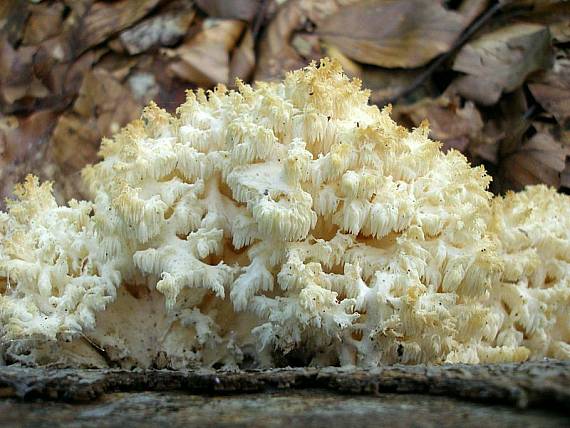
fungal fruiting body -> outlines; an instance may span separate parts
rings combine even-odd
[[[174,117],[151,103],[140,118],[100,145],[101,162],[82,171],[92,200],[57,206],[49,185],[30,177],[15,190],[16,198],[0,216],[0,335],[5,362],[100,367],[270,367],[297,361],[304,364],[372,366],[387,363],[499,362],[548,357],[570,359],[570,198],[540,185],[495,199],[486,189],[490,181],[482,167],[472,168],[458,151],[440,152],[440,144],[429,139],[427,124],[410,132],[390,120],[389,112],[368,104],[368,92],[360,89],[360,82],[346,77],[337,63],[327,60],[288,74],[282,83],[257,83],[255,88],[238,82],[238,90],[190,91]]]

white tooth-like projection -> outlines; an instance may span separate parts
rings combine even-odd
[[[570,359],[570,198],[540,185],[495,199],[486,189],[491,179],[481,167],[472,168],[458,151],[441,152],[439,143],[429,140],[427,124],[410,131],[391,121],[388,110],[368,105],[368,91],[361,90],[359,80],[346,78],[337,62],[325,60],[289,74],[282,83],[237,84],[238,91],[219,86],[213,91],[192,91],[174,117],[151,103],[140,118],[100,145],[101,161],[82,172],[93,200],[57,206],[49,185],[31,177],[18,186],[5,214],[0,212],[0,353],[5,363],[94,367],[271,367],[286,363],[288,356],[306,364],[375,366],[381,364],[521,361],[546,357]]]

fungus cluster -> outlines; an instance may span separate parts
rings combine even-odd
[[[283,82],[248,85],[238,82],[238,90],[190,91],[174,117],[151,103],[140,118],[100,145],[101,161],[82,172],[92,200],[57,206],[49,184],[30,177],[18,187],[6,213],[0,213],[0,339],[4,363],[45,364],[92,367],[268,367],[286,364],[372,366],[387,363],[421,363],[522,361],[531,358],[570,358],[570,198],[540,185],[495,199],[486,189],[491,179],[481,167],[473,168],[458,151],[440,152],[440,144],[429,139],[427,124],[409,132],[390,119],[389,112],[368,104],[369,91],[361,90],[359,80],[346,78],[337,62],[323,60],[304,69],[289,73]]]

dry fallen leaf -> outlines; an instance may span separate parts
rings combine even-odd
[[[142,107],[152,100],[162,107],[173,114],[176,108],[186,100],[186,90],[190,87],[189,83],[173,77],[172,73],[166,72],[170,63],[167,58],[158,52],[154,56],[147,55],[139,56],[135,67],[132,68],[128,76],[123,80],[123,84],[127,84],[131,92]]]
[[[385,105],[398,97],[409,88],[417,77],[424,69],[384,69],[376,67],[366,66],[363,70],[361,77],[364,87],[372,89],[371,98],[371,102],[380,105]],[[426,92],[433,93],[431,82],[426,82],[418,91],[413,93],[413,98],[418,100],[418,93],[422,98],[428,95]]]
[[[457,2],[445,1],[444,0],[444,4],[448,5],[449,8],[451,5],[455,5],[456,9],[464,18],[468,23],[470,23],[487,9],[489,5],[494,3],[488,0],[465,0]]]
[[[280,79],[287,71],[305,66],[307,61],[303,60],[300,56],[290,44],[294,32],[304,24],[306,17],[302,0],[290,0],[283,5],[278,11],[276,16],[269,24],[259,44],[257,65],[254,78],[256,80],[273,80]]]
[[[361,64],[354,61],[347,57],[341,52],[336,47],[323,44],[323,46],[326,56],[337,61],[341,64],[344,71],[348,75],[352,77],[357,77],[361,78],[365,67]],[[373,89],[368,86],[364,83],[364,87],[371,89]],[[374,70],[379,70],[384,71],[384,70],[374,67]]]
[[[77,56],[86,50],[104,41],[111,36],[130,26],[145,16],[162,1],[160,0],[121,0],[112,2],[94,2],[96,3],[75,1],[70,5],[77,8],[73,10],[73,19],[65,21],[71,24],[66,30],[71,34],[69,36],[74,48],[73,51]]]
[[[310,0],[302,2],[302,6],[308,19],[312,22],[319,26],[330,16],[336,13],[343,8],[362,2],[362,0]]]
[[[250,30],[247,29],[238,46],[233,52],[230,63],[229,82],[231,85],[236,77],[244,81],[248,81],[251,77],[255,68],[255,57],[253,36]]]
[[[519,190],[530,184],[544,183],[559,189],[561,182],[561,177],[566,167],[566,157],[570,155],[570,146],[564,146],[547,132],[538,132],[527,141],[519,146],[516,150],[504,157],[500,166],[501,170],[503,185],[510,189]]]
[[[566,167],[562,173],[561,174],[561,187],[570,188],[570,162],[567,162]]]
[[[495,140],[500,140],[511,139],[512,140],[505,149],[507,152],[520,143],[520,141],[530,126],[530,122],[527,117],[530,109],[529,102],[522,87],[512,92],[503,95],[498,103],[490,108],[486,108],[488,118],[485,122],[485,133]],[[520,139],[518,140],[512,138],[516,133]]]
[[[363,86],[371,91],[370,102],[379,106],[383,106],[389,103],[411,85],[414,80],[424,69],[387,69],[358,63],[350,59],[340,52],[336,47],[323,44],[324,55],[340,62],[346,74],[351,77],[356,77],[361,79]]]
[[[47,142],[55,124],[57,113],[50,110],[40,110],[26,117],[6,116],[0,116],[0,210],[4,205],[4,198],[12,194],[13,186],[24,178],[26,174],[37,169],[37,167],[43,160]]]
[[[194,17],[195,12],[191,6],[186,3],[180,3],[176,10],[170,10],[152,17],[144,20],[132,27],[122,32],[119,37],[119,41],[130,55],[135,55],[157,46],[170,46],[174,44],[184,37]]]
[[[236,44],[245,26],[244,22],[236,20],[206,20],[202,31],[179,47],[172,50],[164,50],[169,55],[181,59],[171,64],[170,70],[179,77],[200,86],[208,87],[218,83],[229,83],[230,63],[230,52]]]
[[[454,86],[459,93],[467,98],[485,105],[491,105],[497,102],[503,91],[510,92],[521,86],[528,75],[533,72],[548,67],[551,61],[550,35],[547,27],[535,24],[520,23],[507,26],[485,34],[464,46],[455,58],[453,69],[468,74],[459,78],[454,82]]]
[[[196,0],[196,5],[209,16],[212,17],[224,19],[234,19],[250,21],[254,18],[261,4],[262,0],[234,0],[230,1],[226,0]]]
[[[23,45],[36,45],[51,37],[55,36],[60,33],[63,20],[64,6],[62,3],[57,3],[53,4],[38,4],[29,6],[30,15],[27,21],[22,41]]]
[[[304,34],[295,34],[292,40],[291,39],[291,44],[298,54],[302,56],[306,60],[319,60],[325,56],[318,36],[315,34],[308,33]]]
[[[108,50],[105,46],[90,50],[76,59],[70,55],[59,55],[64,45],[63,37],[58,36],[57,38],[51,39],[46,43],[42,43],[34,56],[33,73],[51,93],[49,99],[50,105],[58,107],[70,105],[77,93],[86,72],[88,72],[93,66]]]
[[[483,121],[480,113],[472,102],[468,102],[461,108],[459,97],[443,96],[437,99],[431,99],[427,98],[417,103],[407,106],[399,106],[394,109],[394,117],[400,121],[404,121],[413,126],[419,126],[424,119],[429,120],[431,138],[442,142],[444,152],[452,148],[464,152],[472,141],[478,139],[483,127]]]
[[[0,37],[0,99],[9,105],[26,97],[33,98],[42,98],[49,95],[48,89],[34,76],[33,69],[33,59],[36,52],[37,48],[32,46],[21,46],[16,50],[5,37]],[[11,112],[12,108],[2,109],[5,112]]]
[[[118,54],[110,52],[97,62],[97,68],[107,70],[116,80],[123,81],[128,76],[131,71],[144,56],[140,56],[136,57]]]
[[[533,79],[533,83],[529,83],[529,89],[536,100],[541,104],[543,108],[554,116],[559,124],[565,127],[570,131],[570,58],[560,58],[555,63],[552,69]]]
[[[438,55],[449,50],[455,40],[469,22],[466,17],[456,12],[445,9],[439,2],[428,0],[367,0],[340,9],[334,14],[324,19],[318,29],[318,33],[324,41],[336,46],[347,56],[364,63],[388,67],[417,67],[425,64]]]
[[[533,8],[523,15],[525,21],[532,22],[548,26],[554,42],[565,43],[570,42],[570,2],[558,0],[556,1],[548,1],[536,2]]]
[[[87,164],[95,161],[101,138],[105,136],[109,137],[127,123],[133,120],[140,115],[141,107],[133,98],[130,92],[106,70],[96,70],[86,74],[80,89],[78,97],[71,111],[61,116],[53,133],[48,155],[57,167],[52,173],[58,176],[56,191],[62,198],[76,197],[82,194],[78,178],[79,171]]]
[[[21,0],[0,0],[0,34],[13,45],[17,44],[20,40],[29,14],[29,3]]]

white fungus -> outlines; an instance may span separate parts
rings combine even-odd
[[[540,185],[495,199],[486,189],[491,179],[481,167],[472,168],[459,152],[441,153],[439,143],[429,140],[427,124],[410,132],[390,120],[389,112],[368,104],[369,91],[361,90],[359,80],[349,80],[336,62],[326,60],[289,74],[282,83],[239,84],[236,92],[219,85],[214,91],[192,91],[173,117],[152,103],[139,119],[100,145],[101,162],[82,171],[93,200],[57,206],[49,185],[30,176],[15,192],[17,199],[8,203],[8,213],[0,213],[0,341],[5,362],[96,367],[272,367],[300,358],[304,364],[373,366],[388,363],[421,363],[522,361],[534,357],[570,359],[570,198]]]

